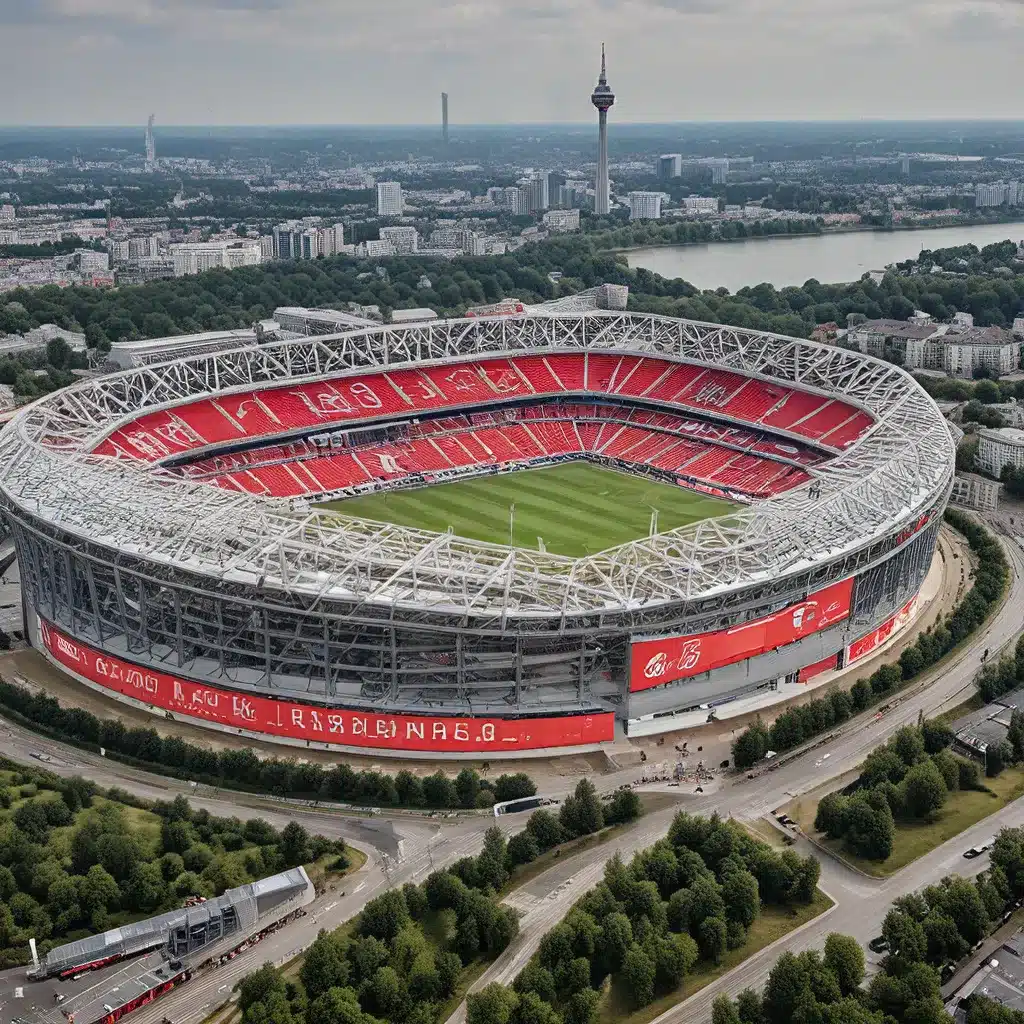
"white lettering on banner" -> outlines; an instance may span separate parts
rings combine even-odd
[[[376,735],[380,738],[394,738],[397,732],[397,726],[394,720],[378,719],[376,723]]]
[[[352,720],[352,733],[354,736],[367,734],[366,725],[366,720],[353,717]]]
[[[423,722],[406,722],[406,739],[416,738],[421,739],[425,738]]]
[[[680,656],[677,663],[677,669],[682,670],[687,670],[695,668],[699,661],[701,654],[701,648],[702,644],[700,638],[694,638],[683,643],[680,649]]]
[[[439,739],[443,741],[447,739],[447,732],[445,724],[442,722],[434,722],[432,729],[432,739]]]
[[[202,440],[182,421],[175,420],[165,425],[156,427],[155,431],[168,443],[182,449],[190,449],[195,442]]]
[[[467,368],[463,367],[456,370],[444,378],[445,381],[453,386],[456,391],[464,392],[473,390],[477,385],[478,381],[474,374]]]
[[[216,710],[219,706],[219,692],[197,687],[192,692],[189,703],[193,705],[205,706],[211,709]]]
[[[520,378],[515,374],[513,370],[505,368],[500,368],[486,371],[486,375],[490,380],[495,390],[500,393],[506,393],[513,392],[521,388],[522,382]]]
[[[250,699],[238,696],[232,696],[232,712],[233,716],[243,719],[248,722],[253,722],[256,717],[255,710]]]
[[[454,739],[465,742],[469,742],[469,732],[465,723],[456,723],[454,729]]]
[[[77,662],[81,662],[84,660],[77,646],[73,644],[58,633],[56,640],[58,648],[68,657]]]
[[[481,739],[486,742],[494,741],[495,737],[495,726],[491,723],[484,723],[481,728]]]
[[[366,382],[356,382],[351,384],[349,389],[351,394],[359,404],[366,408],[370,408],[377,409],[382,407],[382,401],[370,387]]]
[[[311,720],[311,726],[314,731],[319,732],[323,732],[323,724],[320,716],[320,712],[315,709],[310,709],[309,712]]]
[[[343,717],[339,714],[328,714],[328,720],[329,732],[343,734],[345,733]]]
[[[296,707],[292,707],[291,712],[291,723],[301,729],[304,729],[303,714],[302,709]]]
[[[668,664],[668,656],[663,652],[659,652],[651,657],[644,668],[644,677],[650,679],[655,678],[659,678],[665,674]]]

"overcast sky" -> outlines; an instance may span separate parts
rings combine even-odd
[[[618,98],[612,117],[621,121],[961,117],[1023,117],[1019,70],[1024,24],[1024,1],[916,0],[537,0],[0,0],[3,77],[0,124],[137,124],[153,111],[161,124],[426,123],[438,120],[439,91],[449,91],[452,122],[585,121],[594,116],[587,100],[597,74],[601,40],[608,44],[610,82]]]

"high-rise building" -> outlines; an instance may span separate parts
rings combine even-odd
[[[901,171],[903,175],[909,175],[911,158],[904,154],[901,158]]]
[[[404,206],[401,183],[397,182],[377,182],[377,208],[378,216],[385,217],[398,217],[402,215]]]
[[[591,102],[597,108],[599,115],[599,136],[598,161],[595,194],[594,210],[597,215],[608,214],[610,207],[610,191],[608,163],[607,125],[608,111],[614,103],[615,97],[607,82],[604,45],[602,44],[601,70],[598,82],[591,96]]]
[[[549,197],[549,180],[546,173],[535,173],[521,185],[520,190],[527,192],[527,213],[539,213],[545,211],[550,206]]]
[[[148,118],[145,136],[145,159],[147,170],[153,170],[155,165],[156,155],[155,149],[154,126],[155,115],[150,114]]]
[[[661,204],[664,193],[643,191],[634,191],[629,193],[628,198],[630,209],[630,220],[657,220],[661,218]]]
[[[680,177],[682,172],[682,154],[664,154],[659,157],[658,162],[658,176],[659,180],[667,180]]]
[[[442,120],[442,136],[444,144],[447,145],[449,141],[448,103],[448,94],[442,91],[441,96]]]
[[[323,227],[319,229],[319,246],[321,254],[325,256],[332,256],[344,251],[344,224],[337,223],[332,226]]]
[[[975,191],[975,199],[976,207],[995,206],[1003,205],[1007,199],[1007,188],[1003,182],[977,184]]]

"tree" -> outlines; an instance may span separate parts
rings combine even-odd
[[[733,762],[738,769],[747,769],[762,760],[769,747],[769,730],[759,718],[737,737],[732,746]]]
[[[564,837],[564,832],[557,817],[549,811],[543,810],[537,810],[529,818],[526,825],[526,829],[535,839],[540,850],[545,851],[562,842]]]
[[[573,795],[566,798],[560,810],[559,821],[563,829],[572,836],[580,836],[594,833],[600,830],[604,824],[602,807],[593,784],[587,779],[582,779],[577,785]]]
[[[743,1024],[735,1004],[727,995],[719,995],[712,1004],[712,1024]]]
[[[895,908],[889,910],[883,922],[882,933],[890,949],[890,958],[896,958],[905,965],[924,961],[927,951],[927,940],[921,924],[904,912]]]
[[[824,950],[824,963],[835,977],[844,996],[855,993],[863,981],[865,966],[864,953],[859,943],[851,937],[837,933],[830,933],[826,939]]]
[[[630,788],[620,788],[614,795],[605,810],[604,814],[606,824],[616,824],[630,822],[639,817],[642,812],[642,806],[639,795]]]
[[[633,943],[633,932],[631,922],[625,914],[615,912],[603,918],[599,946],[602,965],[608,973],[616,973],[621,969],[626,953]]]
[[[815,830],[824,834],[829,838],[834,839],[839,838],[844,834],[846,810],[848,801],[841,793],[836,792],[826,794],[819,802],[814,824]]]
[[[710,917],[702,921],[698,929],[697,941],[702,957],[713,962],[717,963],[727,948],[727,924],[722,918]]]
[[[536,786],[530,777],[524,773],[516,773],[514,774],[504,774],[498,777],[494,784],[495,800],[500,802],[532,796],[536,794]]]
[[[760,907],[760,898],[757,880],[749,871],[737,870],[729,873],[722,883],[721,894],[725,905],[727,921],[734,921],[740,924],[746,929],[752,925],[758,914]]]
[[[636,1009],[645,1006],[653,999],[656,965],[640,946],[635,943],[626,951],[621,970],[621,978],[631,1003]]]
[[[506,852],[506,861],[510,867],[532,862],[540,854],[540,848],[534,835],[528,829],[524,829],[515,834],[509,839]]]
[[[515,991],[496,983],[491,983],[477,993],[471,993],[466,1000],[467,1008],[466,1012],[467,1024],[509,1024],[518,1003],[518,997]]]
[[[562,1014],[565,1024],[596,1024],[600,994],[594,990],[589,988],[576,993],[567,1001],[562,1010]]]
[[[407,1014],[403,1010],[408,1001],[408,995],[405,984],[393,967],[386,965],[379,968],[374,975],[369,988],[370,995],[378,1017],[386,1019],[401,1018]]]
[[[435,958],[434,965],[437,972],[440,990],[439,994],[446,997],[453,993],[462,970],[462,963],[459,957],[450,951],[440,952]]]
[[[475,808],[477,796],[480,790],[480,778],[476,771],[468,767],[460,771],[455,781],[455,786],[460,806],[464,808]]]
[[[284,864],[289,867],[295,866],[310,860],[309,837],[307,830],[297,822],[291,820],[281,832],[278,850]]]
[[[270,962],[265,962],[261,967],[245,976],[235,986],[239,994],[239,1007],[243,1014],[253,1003],[264,1002],[274,993],[285,994],[285,983],[280,974]]]
[[[857,794],[848,801],[843,830],[845,844],[857,855],[876,860],[885,860],[891,853],[895,835],[895,825],[891,811],[884,799],[879,807],[872,806],[867,797]]]
[[[342,942],[331,933],[322,930],[306,952],[300,970],[300,977],[310,1001],[333,988],[346,986],[349,981],[349,964],[345,954],[346,950]]]
[[[360,922],[360,934],[371,936],[387,941],[393,939],[403,927],[407,925],[411,919],[402,889],[391,889],[367,903],[363,909]]]
[[[947,789],[943,777],[933,761],[927,760],[916,764],[909,770],[902,783],[902,802],[905,813],[910,817],[928,819],[935,815],[941,808],[947,796]]]
[[[423,780],[423,788],[424,796],[427,806],[437,808],[453,808],[458,806],[459,800],[457,791],[453,782],[439,770]]]

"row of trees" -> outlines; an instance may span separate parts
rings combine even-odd
[[[294,821],[279,831],[261,819],[218,818],[205,811],[194,811],[182,796],[171,803],[147,804],[117,790],[104,792],[83,778],[60,779],[49,774],[7,767],[0,780],[0,913],[0,963],[5,967],[28,962],[28,938],[35,937],[43,953],[59,943],[89,935],[129,920],[175,908],[189,895],[211,896],[292,866],[330,855],[333,869],[343,869],[348,863],[343,841],[311,836]]]
[[[896,821],[929,821],[937,815],[951,792],[979,788],[979,771],[975,764],[954,754],[948,749],[953,739],[952,732],[941,724],[926,722],[921,726],[908,726],[899,730],[889,742],[871,752],[864,763],[853,794],[829,793],[819,802],[814,828],[831,839],[842,839],[849,852],[869,859],[884,860],[892,854]]]
[[[127,728],[121,720],[101,718],[84,709],[63,707],[55,698],[0,679],[0,709],[36,730],[91,750],[104,749],[108,756],[166,775],[217,785],[296,798],[377,806],[437,809],[482,808],[506,800],[535,795],[536,785],[525,773],[503,774],[493,781],[483,778],[473,768],[465,768],[453,779],[439,771],[423,779],[404,769],[395,775],[369,770],[357,771],[342,762],[329,769],[317,763],[274,758],[260,759],[251,748],[213,750],[172,736],[162,736],[153,728]]]
[[[493,959],[517,936],[519,925],[517,913],[496,900],[514,869],[564,841],[598,831],[612,820],[630,820],[640,812],[639,798],[629,791],[619,791],[611,801],[602,804],[589,780],[582,780],[556,815],[546,809],[533,812],[524,829],[507,840],[499,827],[488,828],[480,855],[459,860],[449,868],[433,872],[422,885],[391,889],[367,903],[352,929],[320,934],[304,958],[299,985],[288,985],[270,964],[244,979],[239,989],[244,1024],[373,1024],[377,1020],[403,1024],[434,1024],[444,1003],[455,990],[464,968],[482,959]]]
[[[503,256],[462,258],[450,261],[419,257],[396,257],[373,262],[387,275],[367,274],[368,262],[342,257],[313,261],[283,262],[235,270],[213,270],[199,275],[110,290],[48,287],[14,290],[0,307],[0,334],[23,332],[48,321],[85,334],[90,346],[105,350],[112,341],[243,327],[270,316],[277,306],[296,305],[338,307],[350,302],[379,305],[386,316],[392,309],[428,304],[443,316],[460,315],[468,306],[513,295],[528,301],[546,300],[606,281],[630,285],[632,309],[807,337],[820,322],[844,323],[848,314],[905,319],[919,308],[942,320],[958,310],[972,312],[980,325],[1007,325],[1024,310],[1024,277],[986,274],[965,277],[887,274],[879,284],[866,278],[850,284],[826,285],[814,280],[779,290],[764,282],[731,294],[724,288],[700,291],[681,279],[669,280],[646,270],[629,268],[625,259],[602,250],[608,243],[637,241],[637,230],[650,242],[649,231],[698,234],[706,227],[687,225],[632,227],[535,243]],[[554,270],[565,275],[556,286],[547,277]],[[431,289],[418,288],[423,273],[431,279]]]
[[[991,853],[991,867],[974,881],[955,876],[896,900],[883,921],[882,935],[889,947],[881,969],[864,988],[864,954],[854,938],[835,934],[827,938],[823,956],[816,951],[782,954],[771,971],[762,993],[746,990],[735,1001],[723,996],[714,1001],[712,1024],[789,1024],[793,1021],[815,1021],[824,1024],[942,1024],[950,1019],[941,997],[938,968],[959,962],[1001,919],[1007,907],[1024,896],[1024,829],[1005,829],[999,834]],[[965,1002],[967,1024],[1024,1024],[1024,1016],[976,994]]]
[[[509,988],[494,984],[468,998],[468,1024],[595,1024],[604,983],[611,978],[611,999],[624,1010],[645,1006],[661,993],[675,992],[698,963],[716,964],[727,950],[742,946],[764,903],[785,906],[813,900],[820,868],[813,856],[802,860],[790,850],[778,854],[731,822],[679,813],[665,838],[637,855],[627,867],[617,855],[607,862],[603,880],[577,903],[564,920],[543,937],[536,955]]]
[[[880,666],[869,678],[857,680],[849,691],[833,690],[825,696],[783,711],[769,727],[757,718],[732,744],[735,767],[746,769],[761,761],[768,750],[783,751],[792,749],[842,723],[853,714],[864,710],[888,696],[903,682],[911,680],[932,666],[975,631],[986,620],[990,608],[1004,593],[1009,568],[1001,546],[987,531],[963,513],[947,509],[946,522],[965,536],[978,561],[972,587],[953,612],[919,635],[915,643],[904,650],[897,663]]]

